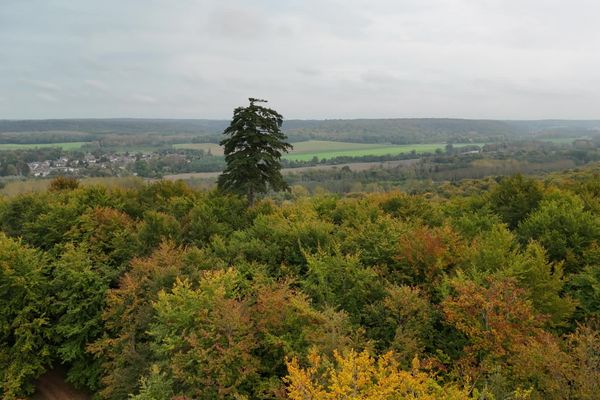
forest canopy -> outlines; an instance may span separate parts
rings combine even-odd
[[[324,193],[312,196],[298,189],[284,195],[261,198],[251,208],[241,196],[192,189],[181,182],[159,181],[126,189],[81,185],[71,179],[55,180],[48,191],[0,199],[0,392],[3,399],[19,399],[32,393],[37,378],[58,366],[66,370],[68,381],[102,399],[348,399],[593,399],[600,390],[600,205],[600,174],[590,169],[538,178],[524,176],[470,181],[422,194],[395,192],[343,196]]]

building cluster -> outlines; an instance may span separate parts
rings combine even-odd
[[[125,170],[129,164],[139,160],[146,160],[152,158],[152,154],[123,155],[121,154],[108,154],[98,157],[88,152],[83,158],[71,158],[63,156],[55,160],[46,160],[27,163],[30,171],[30,175],[37,177],[44,177],[56,175],[78,175],[82,174],[84,170],[95,169],[101,170],[114,169]]]

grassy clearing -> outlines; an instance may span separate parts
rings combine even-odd
[[[49,143],[27,144],[0,144],[0,150],[12,150],[25,149],[48,148],[54,148],[59,147],[65,150],[73,150],[80,149],[83,145],[89,142],[64,142],[62,143]]]

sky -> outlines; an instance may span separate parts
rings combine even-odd
[[[600,0],[587,0],[165,0],[0,0],[0,119],[133,117],[138,118],[230,118],[234,107],[247,104],[247,97],[264,98],[286,118],[308,119],[347,118],[442,117],[508,119],[541,119],[545,118],[600,119]]]

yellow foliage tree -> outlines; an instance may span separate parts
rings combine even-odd
[[[359,353],[351,350],[343,354],[335,352],[333,362],[313,352],[308,356],[308,368],[302,368],[296,358],[288,362],[288,374],[284,379],[287,385],[288,397],[292,400],[389,400],[406,399],[435,400],[439,399],[452,400],[471,399],[467,391],[452,385],[443,385],[439,383],[429,374],[419,370],[418,361],[414,359],[412,371],[406,371],[401,369],[392,352],[387,353],[377,358],[371,356],[365,351]]]

